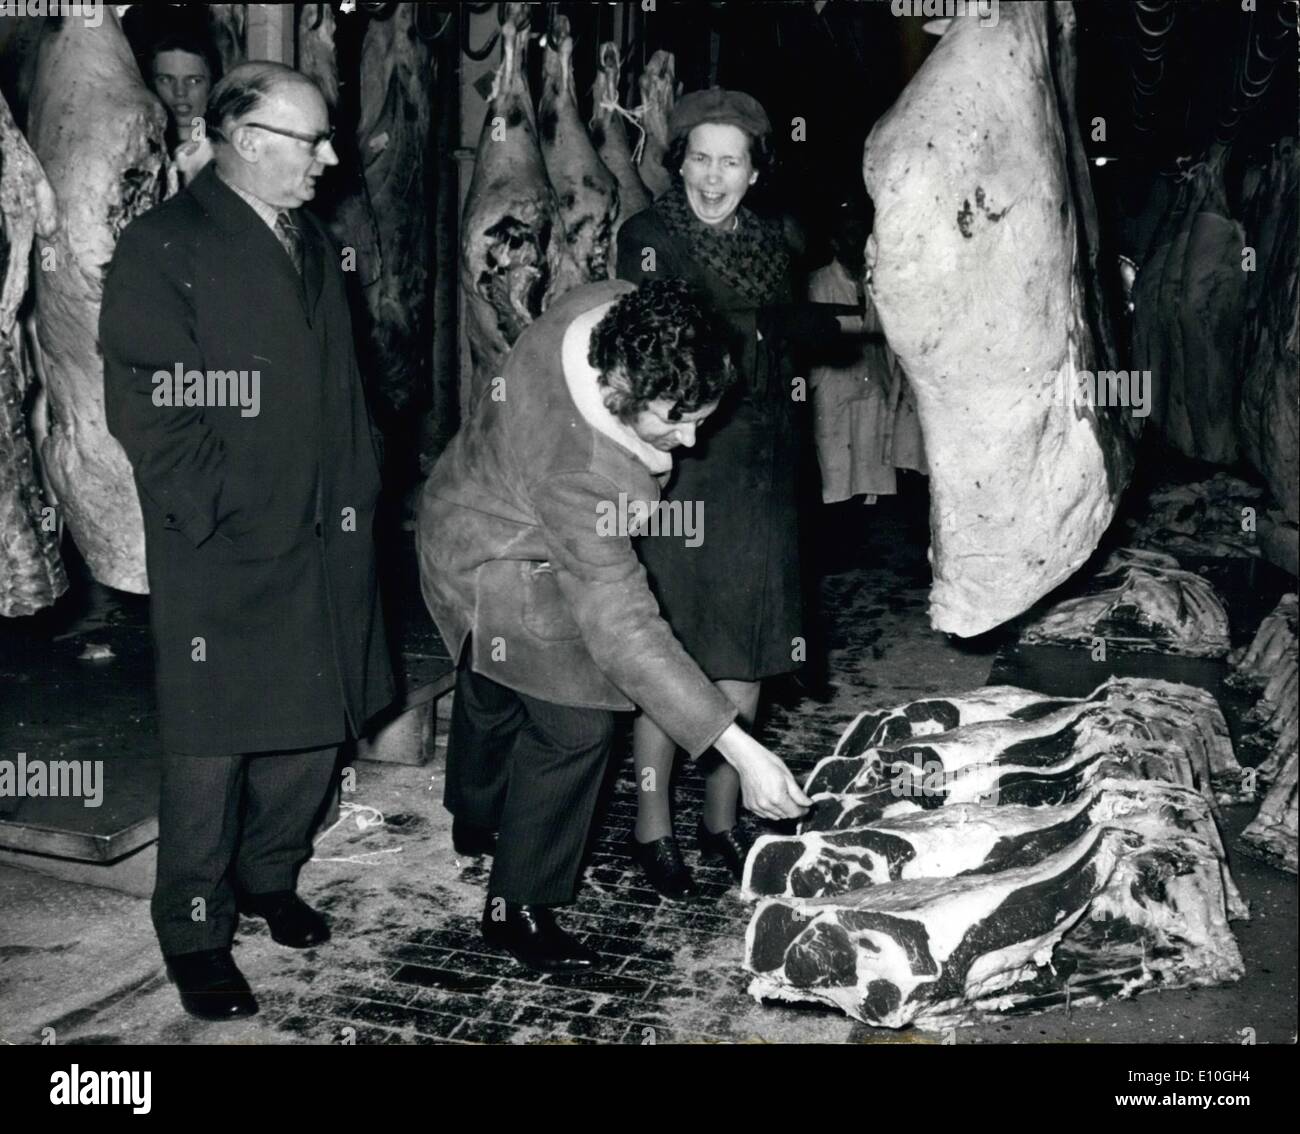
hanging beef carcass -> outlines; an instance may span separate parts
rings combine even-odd
[[[1238,422],[1245,455],[1264,478],[1289,524],[1300,523],[1300,260],[1297,192],[1300,187],[1300,152],[1291,138],[1277,144],[1272,161],[1255,176],[1255,190],[1244,204],[1246,242],[1255,250],[1255,270],[1247,275],[1247,298],[1239,366],[1242,377]]]
[[[669,189],[673,180],[665,164],[669,142],[668,122],[675,100],[675,57],[671,52],[659,50],[652,55],[641,74],[639,80],[641,95],[640,120],[645,133],[639,168],[641,179],[653,197],[657,198]]]
[[[27,616],[53,603],[68,587],[59,552],[59,528],[41,490],[24,412],[35,382],[18,312],[28,289],[33,239],[38,231],[45,239],[53,235],[58,223],[57,203],[41,166],[17,127],[4,97],[0,94],[0,617]]]
[[[41,358],[40,370],[48,390],[51,423],[41,454],[64,520],[94,577],[103,584],[138,593],[147,592],[142,519],[131,468],[118,442],[107,431],[104,418],[102,361],[96,341],[103,276],[119,234],[133,220],[176,190],[175,174],[165,150],[166,110],[146,88],[113,9],[107,8],[98,27],[72,17],[51,25],[40,46],[27,134],[58,199],[60,222],[52,237],[37,235],[38,270],[35,274],[35,322]]]
[[[1024,611],[1083,564],[1108,526],[1132,468],[1132,439],[1141,424],[1128,409],[1089,404],[1074,395],[1086,387],[1084,376],[1112,366],[1114,357],[1096,265],[1096,218],[1073,103],[1073,13],[1069,3],[1005,5],[996,26],[982,26],[974,16],[955,19],[892,109],[874,126],[865,148],[864,181],[875,206],[875,230],[868,242],[872,295],[885,332],[914,389],[931,473],[931,624],[959,635],[979,634]]]
[[[357,143],[382,253],[381,270],[376,284],[365,291],[370,318],[369,378],[386,411],[399,416],[428,389],[431,345],[429,296],[430,286],[432,201],[430,136],[433,110],[434,63],[430,46],[416,31],[417,4],[401,3],[384,19],[372,18],[367,26],[361,52],[360,79],[361,118],[357,129]]]
[[[1134,366],[1152,375],[1152,419],[1167,443],[1189,457],[1226,465],[1236,461],[1239,449],[1235,420],[1239,384],[1237,378],[1238,347],[1246,293],[1246,274],[1242,271],[1243,227],[1229,216],[1223,182],[1224,152],[1217,151],[1188,170],[1153,240],[1134,287]]]
[[[476,153],[475,166],[462,214],[462,288],[468,310],[467,331],[473,362],[472,400],[501,371],[504,358],[524,327],[540,315],[556,275],[566,257],[559,226],[558,205],[545,170],[537,136],[534,111],[524,71],[528,12],[526,4],[508,4],[501,29],[502,61],[496,73]]]
[[[368,295],[380,279],[382,259],[378,224],[353,146],[336,138],[341,160],[336,175],[325,180],[310,208],[324,221],[344,254],[344,267],[364,295]],[[298,32],[299,69],[317,84],[332,115],[336,113],[340,91],[333,10],[329,4],[306,4],[300,10]]]
[[[618,183],[619,209],[610,244],[610,276],[614,274],[617,232],[624,221],[650,205],[651,197],[634,164],[619,103],[619,82],[620,74],[619,55],[615,42],[601,44],[601,67],[593,87],[593,114],[589,124],[591,140],[603,164],[615,177]]]
[[[608,278],[614,225],[620,211],[618,183],[597,154],[579,114],[572,71],[573,42],[567,17],[555,16],[547,40],[544,67],[544,86],[538,109],[540,143],[546,170],[557,198],[567,256],[576,270],[576,278],[567,286],[558,280],[548,297],[548,302],[575,285]]]

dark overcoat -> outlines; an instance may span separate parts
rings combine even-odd
[[[696,446],[678,459],[663,498],[702,506],[704,540],[661,538],[640,541],[638,549],[665,617],[692,657],[712,679],[755,680],[798,669],[806,654],[799,542],[799,476],[805,459],[806,403],[796,395],[796,370],[787,346],[773,336],[759,337],[765,314],[710,268],[665,224],[654,206],[628,218],[618,233],[618,276],[638,284],[648,279],[684,279],[700,290],[729,325],[740,381],[699,432]],[[654,270],[647,271],[645,249],[654,249]],[[773,303],[790,303],[790,291],[772,298]]]
[[[304,209],[295,211],[305,241],[302,277],[266,223],[217,176],[212,163],[182,192],[133,222],[122,233],[106,277],[100,324],[107,424],[131,461],[143,511],[162,744],[169,750],[200,756],[327,746],[340,742],[393,699],[392,678],[378,600],[372,525],[380,488],[378,455],[357,366],[339,257],[321,224]],[[155,375],[246,371],[243,390],[258,393],[256,405],[170,405]],[[233,400],[222,378],[203,382],[204,401]]]

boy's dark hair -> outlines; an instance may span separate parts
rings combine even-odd
[[[755,135],[743,130],[749,142],[749,156],[754,169],[759,175],[759,185],[770,179],[776,164],[776,157],[769,134]],[[680,180],[682,168],[689,143],[689,133],[670,142],[665,159],[665,168],[674,179]]]
[[[599,371],[606,407],[623,422],[630,422],[650,403],[661,399],[673,403],[668,419],[675,421],[718,401],[735,380],[735,370],[726,346],[726,330],[685,280],[651,280],[619,299],[594,328],[587,361]]]
[[[183,27],[169,29],[156,37],[150,45],[147,58],[148,68],[148,79],[152,83],[154,65],[158,54],[169,51],[181,51],[203,58],[207,66],[211,85],[215,86],[222,77],[222,67],[220,55],[210,37],[193,28]]]

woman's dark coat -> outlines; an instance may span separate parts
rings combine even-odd
[[[682,538],[641,539],[637,547],[665,617],[692,657],[712,679],[753,680],[797,669],[805,657],[798,529],[798,476],[803,459],[804,401],[788,351],[770,335],[759,339],[764,314],[695,256],[652,207],[629,218],[618,232],[618,277],[639,283],[647,279],[684,279],[697,287],[730,324],[740,376],[738,387],[700,430],[695,448],[677,459],[664,499],[703,503],[703,539],[693,548]],[[790,303],[790,292],[772,299],[772,304]]]

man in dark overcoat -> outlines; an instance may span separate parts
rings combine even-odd
[[[340,258],[321,224],[302,205],[314,196],[316,179],[336,161],[325,101],[310,79],[278,63],[241,64],[214,89],[207,113],[215,160],[182,192],[132,223],[120,237],[105,283],[100,326],[107,423],[132,463],[144,519],[163,759],[153,923],[185,1009],[206,1019],[252,1014],[257,1004],[230,954],[237,912],[266,918],[275,941],[301,949],[328,939],[326,921],[296,896],[297,869],[310,854],[310,835],[333,780],[338,746],[392,699],[392,679],[378,602],[372,527],[380,484],[379,462],[354,351]]]

